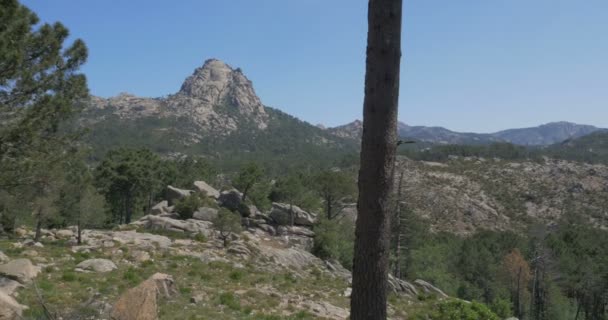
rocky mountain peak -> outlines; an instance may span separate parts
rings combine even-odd
[[[262,102],[256,94],[252,83],[242,72],[240,68],[235,69],[221,60],[215,59],[207,59],[203,65],[195,70],[192,75],[187,78],[182,85],[178,95],[180,95],[199,100],[204,104],[213,107],[226,105],[237,108],[241,114],[266,114]]]

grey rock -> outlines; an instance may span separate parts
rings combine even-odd
[[[9,262],[0,266],[0,275],[4,276],[10,279],[18,281],[21,283],[29,283],[40,273],[41,269],[40,267],[33,265],[29,259],[17,259]]]
[[[22,317],[23,311],[27,309],[27,306],[22,305],[18,303],[15,299],[11,297],[7,294],[3,292],[0,292],[0,319],[13,320],[19,319],[23,319]]]
[[[194,187],[201,193],[205,194],[206,196],[211,197],[215,199],[219,198],[220,194],[219,191],[203,181],[195,181],[194,183]]]
[[[55,237],[59,239],[69,239],[75,236],[73,231],[68,229],[63,229],[65,230],[59,230],[55,232]]]
[[[213,208],[205,207],[200,207],[193,215],[193,219],[204,221],[208,221],[210,222],[214,220],[217,216],[218,214],[218,210]]]
[[[312,226],[316,222],[317,218],[316,214],[307,212],[298,207],[298,206],[280,203],[272,203],[272,209],[269,216],[279,225],[291,225],[291,217],[293,214],[293,219],[294,225],[307,226]]]
[[[82,270],[87,271],[92,271],[100,273],[105,273],[117,269],[117,267],[111,260],[105,259],[90,259],[83,261],[76,266],[76,270],[78,271]]]
[[[160,202],[152,207],[150,213],[154,215],[159,215],[165,213],[169,213],[170,211],[168,201],[164,200]]]
[[[168,217],[148,215],[131,224],[142,226],[147,229],[156,230],[165,230],[181,232],[196,233],[200,233],[207,237],[209,237],[214,234],[211,222],[192,219],[182,220],[175,219]]]
[[[195,192],[191,190],[182,189],[174,187],[169,185],[168,187],[167,185],[167,192],[166,192],[169,204],[173,205],[174,204],[179,200],[189,196],[193,194]]]
[[[17,290],[24,287],[24,285],[20,283],[19,282],[8,278],[2,277],[0,277],[0,292],[3,292],[8,295],[13,296],[16,291]]]

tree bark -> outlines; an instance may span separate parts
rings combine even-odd
[[[359,193],[357,206],[358,210],[353,271],[353,288],[351,300],[351,320],[387,319],[388,268],[389,264],[391,196],[397,140],[397,122],[401,44],[401,32],[402,0],[370,0],[368,8],[368,34],[362,143],[360,168],[358,181]]]
[[[41,237],[42,217],[43,213],[42,211],[42,208],[38,208],[36,218],[37,216],[35,235],[34,240],[35,242],[39,242]]]

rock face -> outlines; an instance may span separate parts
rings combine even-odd
[[[141,226],[147,229],[156,230],[165,230],[179,232],[197,233],[202,234],[208,237],[213,234],[212,224],[207,221],[202,221],[193,219],[183,220],[179,220],[161,216],[148,215],[132,223],[134,225]]]
[[[90,259],[81,262],[76,266],[77,270],[92,271],[100,273],[110,272],[111,271],[117,269],[117,267],[111,260],[103,259]]]
[[[194,181],[194,186],[200,193],[204,193],[206,195],[215,199],[219,198],[220,194],[219,191],[214,188],[205,182],[203,181]]]
[[[157,273],[136,287],[129,290],[120,297],[114,306],[111,312],[111,319],[116,320],[154,320],[158,319],[158,299],[162,297],[169,298],[176,294],[177,290],[173,279],[170,275]]]
[[[36,277],[41,270],[39,266],[34,266],[29,259],[16,259],[0,266],[0,275],[7,277],[7,278],[15,280],[21,283],[30,283],[32,279]]]
[[[273,203],[271,212],[270,217],[279,225],[289,225],[291,216],[293,213],[294,225],[307,226],[312,226],[316,222],[317,218],[316,214],[307,212],[298,207],[298,206],[280,203]]]
[[[255,93],[251,81],[245,77],[240,69],[233,69],[225,63],[216,59],[209,59],[189,77],[185,81],[182,85],[178,95],[198,100],[199,105],[198,108],[205,109],[212,109],[216,106],[229,105],[235,108],[239,113],[255,119],[259,129],[267,128],[267,116],[260,100]]]

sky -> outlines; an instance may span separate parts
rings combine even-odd
[[[185,78],[210,58],[217,58],[244,71],[265,105],[278,108],[311,123],[333,126],[347,123],[362,117],[367,25],[367,1],[363,0],[103,0],[24,0],[24,4],[37,13],[43,22],[60,21],[70,29],[71,39],[82,38],[89,48],[89,60],[82,70],[86,74],[92,94],[107,97],[127,92],[140,96],[159,97],[177,92]],[[608,0],[404,0],[399,119],[407,124],[441,126],[457,131],[492,132],[508,128],[528,127],[554,121],[567,121],[608,127]]]

